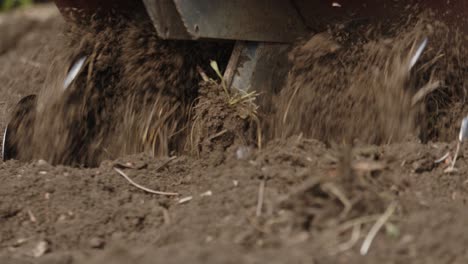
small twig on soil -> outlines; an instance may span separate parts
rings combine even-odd
[[[383,162],[371,161],[357,161],[352,163],[352,168],[359,171],[366,172],[380,171],[385,169],[387,166],[388,165]]]
[[[229,131],[226,129],[225,129],[219,132],[214,135],[210,136],[208,139],[210,141],[223,135]]]
[[[335,255],[342,252],[347,251],[354,247],[357,243],[358,242],[360,237],[361,237],[361,224],[356,224],[353,228],[351,236],[351,238],[346,242],[337,246],[337,248],[331,251],[331,255]]]
[[[212,194],[214,193],[210,190],[209,190],[205,192],[201,194],[200,193],[200,197],[206,197],[214,195]]]
[[[445,170],[446,173],[451,173],[456,171],[455,164],[456,164],[456,160],[457,160],[460,149],[461,143],[461,141],[459,141],[458,140],[456,149],[455,154],[450,167]]]
[[[343,204],[344,208],[340,215],[341,217],[345,217],[351,210],[352,208],[352,204],[348,198],[345,195],[338,187],[331,183],[327,183],[322,186],[323,187],[325,191],[329,192],[338,198],[339,201]]]
[[[262,179],[260,183],[258,194],[258,201],[256,211],[256,215],[257,217],[261,216],[263,207],[264,199],[264,193],[266,181],[265,179]]]
[[[294,188],[291,192],[280,197],[279,198],[277,201],[278,205],[279,204],[287,200],[293,196],[304,192],[312,188],[313,188],[323,182],[323,178],[319,177],[315,177],[313,178],[307,179],[307,180],[298,186]]]
[[[368,234],[365,239],[360,250],[360,254],[363,255],[367,255],[369,249],[375,237],[379,231],[385,224],[387,222],[394,212],[397,206],[397,202],[392,202],[385,212],[376,222],[373,226]]]
[[[34,215],[31,210],[28,210],[27,212],[31,222],[36,223],[37,221],[37,219]]]
[[[369,215],[371,216],[366,216],[358,218],[353,219],[346,222],[337,227],[337,232],[341,233],[348,230],[356,225],[360,225],[376,221],[382,216],[380,215]]]
[[[201,77],[203,81],[208,82],[210,79],[200,66],[197,66],[197,70]]]
[[[192,200],[193,198],[192,196],[188,196],[188,197],[183,198],[178,201],[179,204],[183,204],[188,202]]]
[[[162,209],[164,221],[165,226],[166,225],[170,225],[171,221],[171,219],[168,209],[163,207]]]
[[[428,83],[420,89],[418,91],[412,98],[412,106],[414,106],[418,103],[425,97],[437,89],[441,86],[441,82],[440,81],[436,81],[434,82],[430,82]]]
[[[436,164],[444,162],[446,159],[447,161],[447,157],[448,159],[450,155],[450,152],[447,152],[445,155],[438,159],[433,162],[436,163]]]
[[[180,195],[178,193],[170,192],[164,192],[153,190],[143,186],[136,183],[126,175],[123,171],[119,169],[114,167],[114,170],[123,177],[131,184],[137,188],[147,192],[150,193],[159,195],[170,196],[176,196]]]
[[[139,170],[144,169],[148,167],[148,163],[147,165],[146,163],[139,166],[136,166],[130,163],[120,163],[118,162],[114,164],[114,167],[116,167],[120,169],[134,169]]]
[[[15,241],[14,241],[12,245],[10,245],[10,247],[14,247],[15,248],[19,247],[23,245],[32,239],[32,237],[28,237],[30,238],[20,238]],[[4,247],[3,245],[0,247]]]
[[[171,157],[170,157],[156,168],[155,171],[157,172],[168,165],[171,162],[177,158],[177,156],[173,156]]]

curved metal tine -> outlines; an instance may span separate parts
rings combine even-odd
[[[87,58],[87,56],[82,56],[84,57],[79,58],[72,66],[69,71],[64,81],[63,88],[65,90],[69,87],[81,71]]]
[[[459,136],[455,153],[451,166],[447,169],[446,168],[446,172],[451,172],[456,171],[455,166],[455,164],[459,154],[461,145],[462,145],[463,141],[467,139],[468,137],[468,117],[465,117],[462,122],[460,130]]]
[[[8,125],[7,125],[5,129],[2,141],[2,152],[1,150],[2,160],[5,161],[6,161],[5,151],[6,147],[6,145],[5,147],[7,137]]]
[[[35,107],[37,96],[34,94],[23,97],[18,103],[17,103],[13,111],[13,115],[6,127],[3,135],[1,152],[2,156],[2,160],[5,161],[10,159],[14,159],[16,155],[16,151],[14,145],[12,147],[11,136],[15,134],[18,122],[21,123],[25,115],[33,109],[30,107]]]
[[[429,38],[425,37],[422,42],[419,46],[415,53],[411,59],[409,65],[409,70],[411,70],[417,62],[422,54],[428,43],[428,39]]]
[[[461,142],[467,139],[468,137],[468,117],[465,117],[462,122],[459,135],[459,141]]]

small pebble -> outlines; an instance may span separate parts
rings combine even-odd
[[[31,256],[38,258],[44,255],[44,254],[48,252],[49,248],[49,243],[46,241],[41,241],[37,243],[37,244],[34,248],[31,253]]]
[[[89,242],[89,246],[92,248],[98,249],[102,249],[105,245],[105,243],[104,239],[98,237],[94,237],[92,238],[91,238]]]
[[[40,166],[46,166],[49,164],[44,160],[41,159],[37,161],[37,165]]]

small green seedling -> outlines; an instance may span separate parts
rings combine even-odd
[[[220,70],[216,61],[211,61],[210,64],[211,67],[215,72],[219,78],[220,78],[222,87],[227,96],[229,97],[229,93],[227,89],[227,85],[225,80]]]
[[[221,85],[228,99],[228,101],[230,105],[234,105],[247,101],[251,100],[257,97],[258,93],[254,91],[242,94],[241,95],[239,90],[239,92],[234,94],[228,90],[228,88],[225,79],[222,74],[216,61],[211,61],[210,64],[211,67],[215,72],[219,78],[221,82]]]

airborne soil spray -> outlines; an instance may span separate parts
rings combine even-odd
[[[67,35],[68,44],[54,61],[46,81],[47,85],[41,91],[38,99],[34,125],[31,129],[18,134],[19,148],[25,150],[19,157],[25,160],[43,158],[54,164],[67,164],[91,166],[98,165],[103,159],[114,159],[126,154],[145,152],[154,156],[162,156],[169,155],[170,151],[182,151],[185,146],[189,109],[197,96],[198,84],[200,80],[196,67],[208,67],[210,59],[224,61],[232,44],[203,43],[190,41],[163,41],[159,39],[149,19],[143,21],[136,19],[129,21],[123,18],[113,18],[105,21],[95,20],[86,25],[70,23]],[[64,90],[63,81],[68,70],[64,65],[69,65],[82,56],[88,56],[85,65],[77,78],[70,87]],[[32,144],[22,139],[31,138]]]
[[[114,18],[107,21],[93,21],[89,25],[75,24],[69,28],[65,47],[52,62],[46,82],[38,97],[34,125],[17,135],[18,148],[28,150],[21,152],[20,159],[45,159],[53,163],[94,166],[106,159],[114,159],[123,155],[144,152],[154,156],[163,156],[184,151],[193,137],[192,114],[196,114],[197,104],[211,105],[208,97],[198,101],[200,81],[198,66],[210,74],[209,61],[214,60],[225,66],[233,43],[178,41],[163,41],[158,38],[149,20],[130,20]],[[467,52],[462,44],[463,35],[452,33],[444,24],[436,22],[429,13],[400,22],[386,25],[355,22],[331,27],[327,32],[318,33],[295,44],[289,55],[291,65],[285,86],[273,99],[272,105],[258,105],[264,141],[300,134],[327,142],[346,143],[360,142],[382,144],[397,142],[416,136],[424,141],[436,139],[449,140],[456,132],[458,122],[451,122],[463,115],[465,87],[463,81],[466,64],[461,58]],[[86,54],[87,58],[83,71],[68,89],[63,90],[63,80],[71,63]],[[418,47],[427,39],[429,44],[413,68],[408,67]],[[436,88],[415,101],[416,95],[428,85]],[[226,111],[219,109],[208,114],[214,118],[231,111],[226,104]],[[272,114],[262,113],[262,109],[274,109]]]
[[[286,84],[274,104],[277,110],[275,116],[271,121],[270,138],[285,137],[300,133],[307,137],[338,143],[359,141],[367,143],[382,144],[401,141],[411,136],[418,137],[424,141],[437,139],[442,140],[451,140],[458,131],[459,120],[464,116],[463,108],[466,92],[465,83],[467,64],[467,48],[463,45],[464,35],[450,29],[431,14],[424,14],[417,17],[409,17],[402,21],[384,25],[356,22],[332,27],[326,32],[316,34],[296,45],[289,56],[292,66]],[[426,39],[429,43],[413,68],[409,69],[410,60],[414,57],[417,49]],[[427,87],[434,87],[432,91],[419,96]]]

